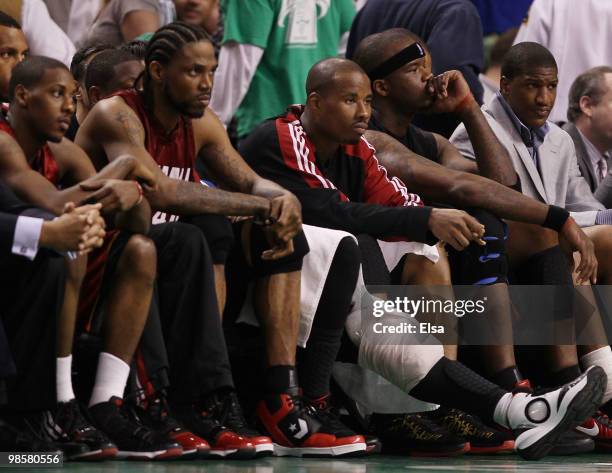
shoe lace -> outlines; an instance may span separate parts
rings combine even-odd
[[[91,436],[100,435],[99,431],[97,430],[85,416],[77,400],[74,399],[66,403],[62,403],[57,412],[55,419],[62,429],[62,430],[68,434],[87,435]]]
[[[308,402],[309,406],[313,408],[314,416],[317,418],[324,424],[328,426],[332,429],[336,431],[345,431],[349,430],[347,426],[340,420],[340,416],[329,402],[325,401],[324,402],[316,403]]]
[[[149,444],[155,442],[156,432],[148,427],[142,424],[140,420],[136,414],[130,416],[129,408],[123,403],[118,405],[114,415],[111,415],[108,419],[108,424],[110,429],[116,432],[120,435],[136,439],[142,444]]]

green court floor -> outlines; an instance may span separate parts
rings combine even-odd
[[[400,457],[376,456],[366,459],[340,460],[282,458],[271,458],[254,461],[181,461],[152,463],[132,462],[109,462],[89,464],[81,463],[68,463],[61,469],[35,469],[28,468],[18,469],[0,468],[0,473],[11,471],[26,471],[80,473],[247,473],[360,473],[456,472],[486,473],[491,472],[579,472],[583,473],[600,472],[612,472],[612,455],[589,455],[562,457],[548,457],[538,462],[525,462],[514,455],[496,456],[467,456],[450,459],[416,459]]]

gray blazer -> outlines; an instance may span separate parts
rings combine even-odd
[[[567,208],[580,226],[594,226],[597,212],[605,208],[593,195],[587,183],[582,176],[578,167],[573,141],[567,133],[553,123],[549,123],[550,129],[538,151],[542,176],[538,171],[528,150],[500,102],[497,96],[483,107],[483,112],[496,136],[509,152],[516,172],[520,180],[522,193],[545,203]],[[451,141],[467,159],[475,159],[474,151],[463,123],[455,131],[451,137]]]
[[[612,167],[608,172],[604,180],[597,186],[596,176],[583,139],[575,125],[572,123],[567,123],[562,127],[573,139],[575,146],[578,165],[582,174],[589,185],[596,198],[607,208],[612,208]]]

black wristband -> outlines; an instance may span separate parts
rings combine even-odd
[[[567,220],[570,216],[570,213],[566,210],[558,206],[550,205],[546,218],[542,225],[543,227],[552,229],[559,232]]]

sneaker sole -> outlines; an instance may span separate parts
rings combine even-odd
[[[209,452],[209,458],[214,459],[214,458],[223,459],[231,459],[242,460],[251,459],[255,458],[256,454],[256,448],[243,448],[241,449],[221,450],[211,449]]]
[[[181,457],[183,451],[182,448],[173,448],[164,450],[147,452],[131,451],[125,451],[119,450],[116,459],[137,460],[167,460]]]
[[[258,458],[262,457],[271,456],[274,454],[274,444],[272,443],[268,443],[264,444],[259,444],[255,445],[256,457]]]
[[[118,448],[111,448],[109,449],[100,449],[84,453],[71,456],[68,460],[85,461],[95,461],[108,459],[116,457],[118,453]]]
[[[538,460],[547,455],[554,446],[561,435],[567,431],[572,429],[581,424],[590,416],[594,413],[601,404],[606,376],[602,368],[595,366],[586,373],[586,383],[584,387],[572,400],[567,407],[567,411],[559,423],[547,433],[528,447],[523,449],[518,448],[522,434],[516,438],[517,452],[524,458],[528,460]]]
[[[484,446],[476,447],[470,442],[470,449],[469,454],[488,454],[509,453],[513,452],[515,448],[515,442],[512,440],[507,440],[500,445],[485,447]]]
[[[359,452],[365,453],[366,449],[366,443],[358,443],[333,447],[315,448],[317,447],[286,447],[275,443],[274,446],[274,456],[307,457],[334,457],[352,454]]]

